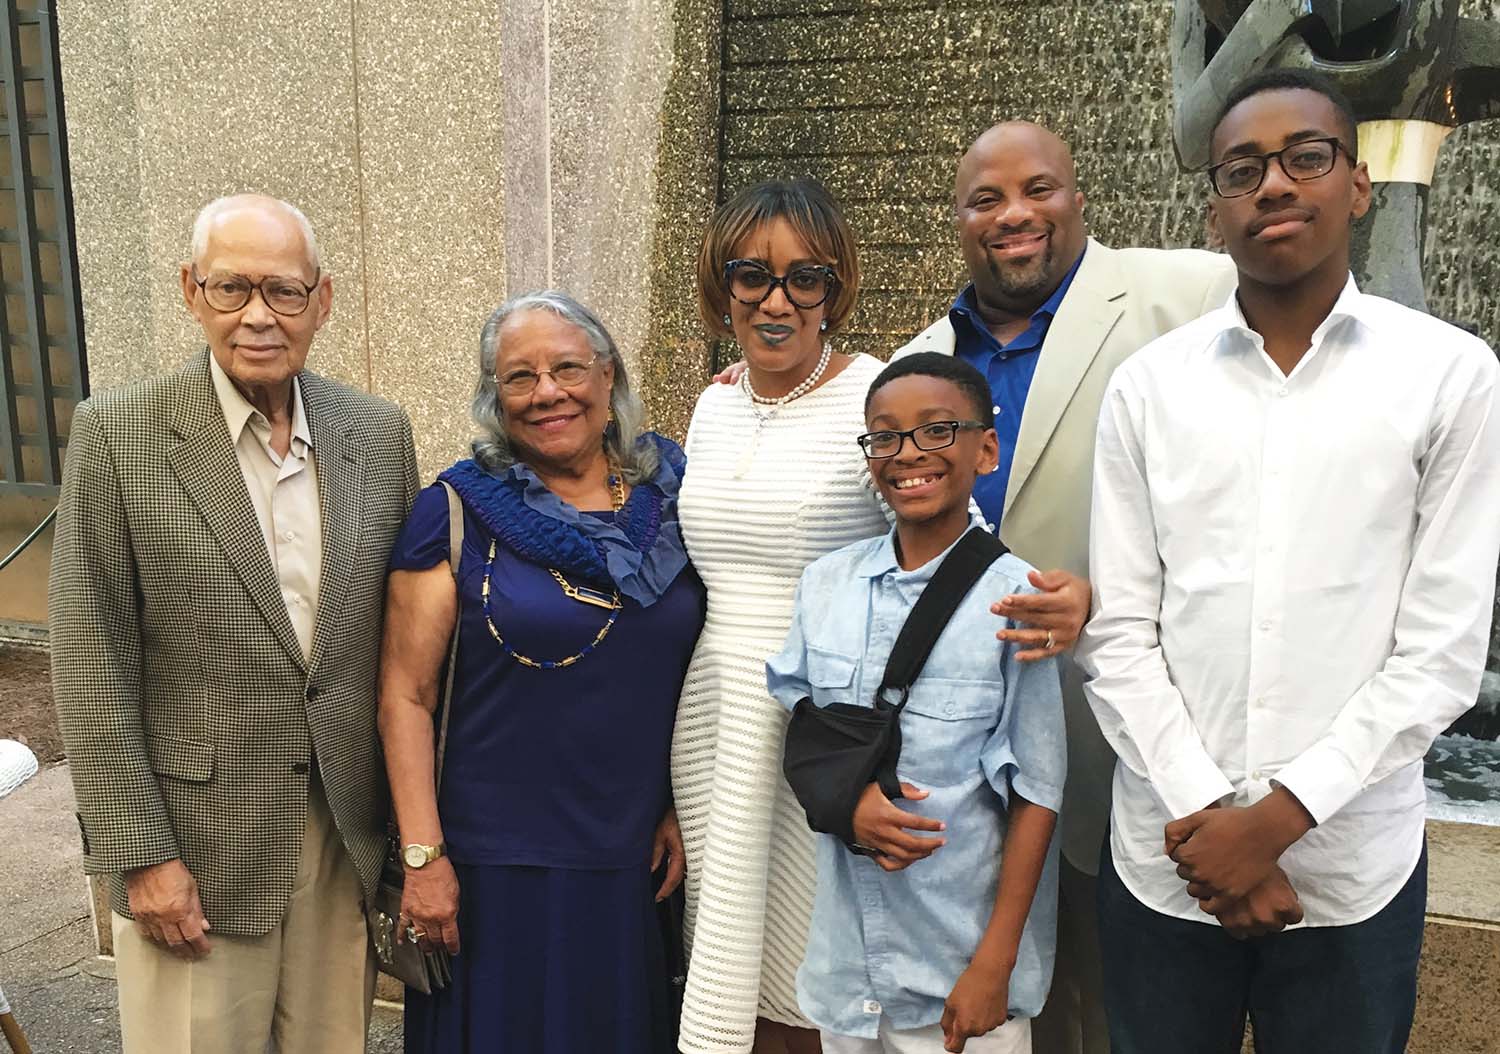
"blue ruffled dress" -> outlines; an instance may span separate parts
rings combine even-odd
[[[459,647],[439,812],[462,892],[458,920],[463,951],[453,962],[453,984],[432,996],[406,992],[406,1054],[574,1054],[585,1051],[655,1054],[676,1049],[650,863],[653,831],[670,802],[668,761],[677,698],[703,618],[704,589],[685,554],[675,516],[683,456],[671,441],[653,436],[663,456],[657,480],[635,487],[621,513],[582,513],[558,499],[522,464],[493,477],[468,460],[442,473],[465,501],[465,535],[460,566]],[[425,570],[448,560],[446,493],[436,484],[421,492],[390,558],[392,570]],[[623,607],[608,635],[584,658],[562,669],[530,669],[508,656],[487,626],[480,585],[491,574],[489,621],[512,649],[537,660],[559,660],[586,648],[609,618],[608,610],[567,598],[547,568],[556,566],[575,585],[622,593]]]

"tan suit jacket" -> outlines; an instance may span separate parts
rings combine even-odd
[[[205,350],[175,373],[88,399],[75,409],[60,500],[48,594],[54,692],[74,782],[87,871],[111,874],[112,908],[128,915],[122,872],[180,857],[196,878],[206,916],[217,933],[258,937],[281,921],[296,877],[312,779],[320,779],[343,842],[368,894],[375,885],[383,853],[387,797],[376,731],[376,679],[388,555],[418,486],[410,425],[401,409],[305,370],[299,377],[317,464],[323,555],[311,654],[304,658],[213,386]]]
[[[1200,250],[1112,249],[1090,238],[1084,258],[1049,328],[1023,412],[1000,528],[1001,537],[1018,556],[1041,569],[1059,568],[1087,577],[1093,458],[1098,415],[1107,382],[1117,366],[1147,342],[1225,303],[1236,283],[1234,266],[1228,257]],[[1063,663],[1064,697],[1069,743],[1069,774],[1061,822],[1062,849],[1074,867],[1094,875],[1107,822],[1114,760],[1083,695],[1081,675],[1069,660]],[[897,352],[895,357],[925,351],[953,354],[956,338],[946,315]]]

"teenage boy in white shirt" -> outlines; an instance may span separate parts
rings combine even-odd
[[[1496,358],[1483,342],[1417,311],[1359,292],[1349,274],[1350,224],[1369,209],[1370,179],[1356,155],[1354,114],[1337,90],[1309,74],[1273,70],[1232,91],[1212,136],[1211,223],[1238,268],[1239,288],[1226,306],[1155,341],[1118,368],[1105,399],[1096,451],[1091,562],[1096,611],[1081,644],[1091,706],[1120,759],[1098,893],[1106,1004],[1114,1054],[1230,1054],[1239,1051],[1248,1012],[1260,1050],[1402,1052],[1413,1015],[1426,894],[1422,758],[1436,735],[1474,702],[1485,659],[1500,542],[1500,415]]]

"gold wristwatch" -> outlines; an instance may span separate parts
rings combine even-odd
[[[404,846],[402,850],[402,859],[407,866],[418,870],[431,862],[445,855],[445,844],[429,845],[411,843]]]

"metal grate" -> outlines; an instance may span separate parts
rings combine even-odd
[[[0,140],[0,332],[0,493],[55,494],[73,406],[88,394],[87,376],[54,5],[46,2],[20,3],[6,0],[6,24],[0,32],[0,95],[4,101],[5,135]]]

